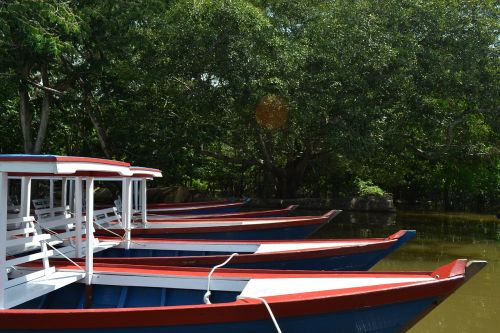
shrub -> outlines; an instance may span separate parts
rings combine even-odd
[[[358,195],[363,196],[383,196],[386,194],[385,191],[378,186],[374,184],[373,183],[373,182],[369,180],[365,181],[358,178],[355,181],[355,186],[356,184],[357,188]]]

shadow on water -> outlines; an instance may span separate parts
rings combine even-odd
[[[315,234],[312,238],[340,238],[385,237],[402,229],[417,229],[417,236],[407,244],[375,266],[372,271],[433,270],[438,266],[459,258],[487,260],[488,264],[482,271],[437,308],[429,314],[408,332],[414,333],[435,332],[500,332],[500,220],[496,220],[490,216],[459,214],[416,213],[400,212],[396,214],[361,213],[344,212]]]

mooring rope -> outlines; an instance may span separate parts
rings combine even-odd
[[[203,297],[203,300],[205,304],[211,304],[210,300],[209,298],[211,294],[210,287],[211,279],[212,275],[216,269],[221,267],[227,264],[234,256],[238,255],[238,253],[234,253],[230,255],[229,258],[222,263],[213,267],[211,271],[209,272],[208,277],[207,286],[207,290]]]
[[[47,245],[57,252],[63,257],[69,261],[71,263],[80,269],[85,272],[85,269],[84,269],[78,264],[70,258],[60,251],[55,247],[49,243],[47,241],[46,244]]]
[[[253,299],[261,301],[265,306],[269,314],[276,329],[278,333],[282,333],[282,330],[281,330],[279,325],[270,306],[267,301],[263,298],[259,297],[245,296],[241,296],[241,295],[237,297],[238,300],[243,299]]]

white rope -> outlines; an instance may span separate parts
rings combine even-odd
[[[133,229],[128,228],[128,229],[121,227],[116,229],[125,231],[123,236],[119,234],[114,232],[110,229],[103,226],[99,224],[94,221],[94,225],[107,232],[111,234],[116,236],[122,240],[120,241],[125,241],[125,233],[126,231],[130,231]],[[131,240],[130,241],[131,244],[135,244],[140,246],[144,246],[148,245],[146,243],[142,243]]]
[[[260,297],[242,296],[241,295],[237,297],[238,301],[240,299],[246,299],[244,298],[251,299],[260,300],[265,306],[269,314],[278,333],[282,333],[282,330],[281,330],[277,321],[268,303],[265,299]]]
[[[40,228],[40,230],[44,231],[53,236],[62,242],[69,239],[70,241],[69,246],[70,246],[74,248],[76,247],[71,243],[71,237],[67,238],[61,238],[58,233],[52,230],[41,225],[41,223],[35,220],[34,223],[38,225]],[[48,242],[47,244],[49,244]]]
[[[57,252],[63,257],[69,261],[71,263],[83,271],[86,271],[83,268],[74,261],[68,257],[67,256],[52,245],[50,243],[46,242],[46,246],[47,245]]]
[[[238,255],[238,253],[232,253],[227,260],[222,263],[218,265],[214,266],[208,275],[207,288],[207,290],[203,297],[203,300],[205,304],[211,304],[210,300],[209,298],[211,294],[210,287],[211,277],[215,270],[227,264],[234,256]]]

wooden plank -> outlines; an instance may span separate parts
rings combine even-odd
[[[20,264],[36,260],[41,259],[45,256],[43,252],[37,252],[39,253],[30,254],[26,256],[14,258],[6,261],[6,265],[10,267],[11,266],[20,265]],[[48,250],[47,252],[47,256],[53,256],[54,254],[54,250]]]
[[[25,274],[10,280],[4,285],[6,285],[6,289],[21,284],[28,282],[53,273],[55,272],[55,267],[50,267],[52,268],[48,271],[43,270],[33,270],[31,273]]]
[[[27,228],[23,228],[11,230],[7,232],[7,238],[10,238],[17,235],[22,235],[26,234],[35,233],[36,231],[36,229],[31,227]]]
[[[198,290],[206,290],[207,286],[207,277],[186,277],[147,275],[119,274],[95,272],[93,277],[92,284],[98,284],[124,286],[152,287],[161,288],[193,289]],[[239,278],[225,278],[213,277],[211,281],[211,290],[223,290],[240,292],[244,289],[249,279]]]
[[[50,214],[64,213],[69,211],[69,206],[66,206],[62,207],[47,208],[39,209],[35,209],[35,214],[38,216]]]
[[[11,218],[7,219],[7,224],[15,224],[27,222],[31,222],[35,221],[35,218],[33,216],[29,216],[27,217],[21,217]]]
[[[59,217],[61,218],[49,219],[44,219],[39,221],[39,224],[44,228],[50,229],[55,228],[60,226],[64,226],[73,227],[73,226],[76,221],[74,218],[69,218]]]
[[[32,245],[40,244],[40,241],[47,240],[51,238],[52,237],[48,234],[39,234],[41,235],[36,235],[28,237],[22,237],[20,238],[7,240],[5,243],[7,248],[23,245],[34,244]]]
[[[41,296],[80,280],[84,277],[84,272],[67,271],[63,272],[59,271],[43,277],[8,288],[5,292],[5,308],[11,308],[26,302],[30,300]]]

